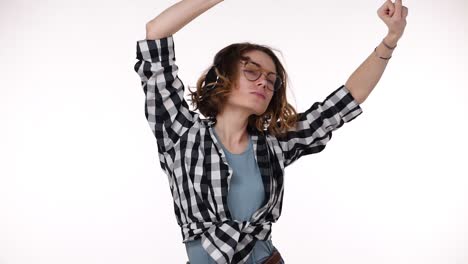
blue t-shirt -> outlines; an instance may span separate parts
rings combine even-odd
[[[249,221],[252,215],[261,207],[265,204],[265,192],[259,168],[254,157],[253,144],[249,135],[249,143],[247,149],[243,152],[239,154],[230,153],[224,146],[213,128],[214,133],[225,153],[227,161],[233,170],[233,174],[231,178],[227,201],[229,209],[234,220]],[[189,258],[190,264],[215,264],[214,260],[210,257],[201,245],[201,238],[193,241],[189,241],[185,243],[187,254]],[[258,239],[246,264],[254,263],[259,260],[271,255],[273,251],[272,240],[264,241]]]

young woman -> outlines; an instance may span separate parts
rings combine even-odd
[[[287,74],[283,66],[271,49],[266,46],[249,43],[240,43],[229,45],[216,54],[212,65],[198,80],[196,90],[191,92],[192,105],[206,117],[201,119],[200,114],[190,110],[184,98],[184,85],[178,77],[178,68],[175,61],[173,33],[222,0],[183,0],[168,8],[146,25],[146,39],[137,42],[137,62],[134,68],[141,78],[143,89],[146,96],[145,115],[156,138],[161,167],[168,176],[177,221],[180,226],[190,264],[223,263],[285,263],[271,240],[271,227],[281,214],[283,195],[284,169],[302,156],[322,151],[331,137],[332,132],[361,114],[361,104],[377,84],[406,25],[407,8],[398,0],[394,3],[388,0],[378,10],[379,17],[389,26],[388,34],[357,70],[351,76],[346,83],[334,91],[322,102],[317,102],[304,112],[297,114],[294,108],[287,102],[286,93]]]

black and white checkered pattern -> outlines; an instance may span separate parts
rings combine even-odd
[[[317,102],[299,116],[297,129],[289,131],[286,136],[279,138],[267,133],[263,135],[254,129],[248,129],[251,135],[256,160],[260,170],[265,188],[266,204],[254,213],[250,221],[233,221],[227,205],[227,196],[233,169],[228,164],[222,148],[213,133],[214,122],[200,117],[198,113],[190,110],[184,98],[184,85],[178,77],[178,67],[175,63],[173,35],[159,40],[137,40],[137,61],[133,68],[139,75],[146,98],[145,105],[145,116],[156,138],[160,165],[167,175],[174,203],[174,209],[184,242],[201,238],[203,247],[217,263],[245,263],[254,245],[256,240],[267,240],[271,238],[271,224],[276,222],[281,214],[283,195],[283,173],[285,168],[302,156],[322,151],[332,136],[332,132],[362,113],[361,108],[344,85],[333,92],[322,102]]]

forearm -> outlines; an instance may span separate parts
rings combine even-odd
[[[394,50],[388,49],[382,42],[377,46],[377,57],[373,50],[367,58],[352,74],[347,81],[345,85],[351,93],[356,100],[360,103],[364,102],[365,100],[374,88],[380,79],[387,65],[389,60],[382,59],[378,57],[378,56],[382,57],[387,58],[391,56]],[[397,43],[398,39],[388,34],[384,39],[385,43],[391,47],[395,47]]]
[[[172,35],[194,19],[215,5],[223,1],[224,0],[183,0],[171,6],[146,24],[146,39],[158,39]]]

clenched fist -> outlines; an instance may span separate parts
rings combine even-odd
[[[388,28],[388,34],[397,39],[401,38],[402,35],[406,26],[406,18],[408,14],[408,8],[402,5],[402,0],[395,0],[395,4],[390,0],[386,0],[386,2],[378,9],[377,13],[380,18],[384,21]]]

